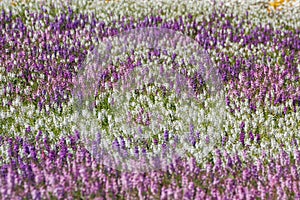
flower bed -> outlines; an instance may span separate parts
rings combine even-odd
[[[211,199],[298,199],[300,183],[298,172],[300,167],[299,138],[300,117],[299,113],[300,101],[299,76],[300,64],[300,26],[298,1],[278,1],[265,3],[232,1],[207,1],[194,4],[188,1],[180,1],[173,3],[166,1],[146,2],[82,1],[2,1],[0,19],[0,193],[1,199]],[[143,171],[132,170],[143,156],[152,153],[159,155],[162,162]],[[98,52],[108,56],[110,63],[96,62],[96,70],[90,67],[89,57],[97,58]],[[111,162],[110,155],[123,150],[127,156],[116,159],[122,163]],[[100,52],[101,44],[112,44],[115,51],[124,55],[110,51]],[[147,78],[140,69],[147,69],[150,74],[157,69],[156,79]],[[191,48],[201,62],[191,62],[188,52]],[[134,41],[143,48],[153,44],[151,49],[130,49]],[[127,42],[109,43],[115,39],[122,39],[137,36]],[[183,41],[177,53],[171,43],[178,43]],[[129,89],[126,95],[122,93],[126,83]],[[170,42],[164,46],[154,46],[164,41]],[[156,47],[169,47],[166,51]],[[132,168],[125,171],[124,164]],[[151,42],[142,36],[150,36]],[[125,103],[119,99],[124,95]],[[186,93],[190,92],[191,96],[185,97]],[[133,160],[137,163],[127,164]]]

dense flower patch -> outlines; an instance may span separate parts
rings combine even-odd
[[[87,150],[81,147],[78,142],[79,136],[77,132],[67,138],[63,138],[55,145],[49,144],[49,139],[40,132],[33,142],[18,137],[14,139],[8,138],[1,138],[1,145],[9,145],[8,154],[10,158],[10,163],[1,166],[1,191],[2,197],[8,196],[14,199],[23,199],[24,197],[29,199],[52,198],[66,199],[83,198],[113,199],[117,198],[134,199],[138,198],[145,199],[201,199],[205,198],[212,199],[219,198],[223,199],[282,198],[299,198],[299,179],[298,168],[300,161],[300,152],[296,150],[291,158],[283,149],[279,155],[270,160],[265,160],[265,155],[261,155],[259,162],[253,163],[251,156],[244,152],[243,158],[246,162],[241,162],[242,157],[221,153],[219,149],[215,153],[217,161],[213,164],[209,163],[202,167],[197,166],[196,160],[175,160],[171,165],[164,169],[147,173],[121,173],[113,169],[105,168],[95,161]]]
[[[299,183],[300,155],[299,150],[300,104],[299,73],[300,53],[299,6],[297,1],[282,1],[266,2],[267,8],[253,1],[247,3],[212,1],[199,2],[196,6],[190,2],[170,3],[166,1],[148,2],[79,1],[63,2],[1,1],[0,20],[0,197],[4,199],[94,199],[249,199],[260,198],[280,199],[299,198]],[[212,110],[212,103],[222,97],[209,94],[209,86],[201,73],[195,72],[195,67],[187,63],[184,57],[177,56],[173,53],[154,50],[140,54],[134,50],[114,61],[104,72],[97,93],[93,94],[94,119],[101,130],[91,145],[87,145],[76,115],[76,98],[74,90],[81,72],[87,68],[86,60],[106,38],[117,36],[123,32],[151,27],[162,28],[177,32],[192,39],[206,52],[220,77],[221,92],[224,96],[224,104]],[[112,112],[114,104],[112,93],[116,82],[127,76],[129,72],[147,64],[165,70],[176,70],[181,73],[199,101],[193,104],[193,112],[186,114],[186,110],[180,109],[183,101],[163,86],[155,84],[145,85],[140,91],[133,91],[127,108],[130,123],[148,129],[153,121],[151,114],[155,104],[166,117],[155,129],[150,129],[155,133],[142,142],[135,139],[142,132],[127,134],[120,124],[119,115]],[[113,165],[109,166],[97,155],[100,137],[107,137],[112,149],[122,149],[138,157],[148,153],[163,150],[182,133],[187,126],[188,140],[180,147],[185,150],[185,156],[151,171],[137,173],[124,171]],[[218,108],[224,117],[215,139],[208,134],[214,121],[218,121]],[[202,157],[208,142],[212,148]],[[187,116],[197,121],[187,124]],[[146,83],[138,82],[140,86]]]

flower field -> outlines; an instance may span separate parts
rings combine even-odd
[[[36,0],[1,0],[0,8],[0,199],[300,199],[300,80],[300,4],[299,0],[249,1],[229,0],[189,1],[172,1],[164,0],[150,1]]]

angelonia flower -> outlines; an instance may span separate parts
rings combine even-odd
[[[0,178],[1,182],[6,183],[3,187],[11,193],[5,193],[1,192],[1,195],[14,198],[18,198],[25,194],[31,198],[38,193],[42,198],[46,198],[50,197],[50,192],[58,198],[66,193],[71,197],[94,198],[103,195],[102,191],[108,190],[112,195],[129,195],[133,197],[137,197],[138,193],[131,193],[126,184],[122,184],[119,180],[126,175],[132,189],[147,191],[148,190],[153,192],[142,194],[146,198],[154,198],[157,194],[164,195],[171,195],[175,192],[168,192],[164,193],[163,190],[169,190],[176,191],[177,186],[173,184],[178,178],[182,179],[182,186],[185,196],[192,198],[203,194],[197,186],[198,180],[203,180],[202,187],[211,188],[204,193],[207,196],[215,195],[220,198],[241,198],[245,194],[243,183],[246,179],[248,181],[247,194],[252,196],[259,197],[267,191],[269,196],[276,195],[278,188],[284,190],[295,196],[298,190],[296,186],[299,182],[297,168],[297,164],[293,163],[286,163],[287,159],[286,152],[282,152],[275,163],[265,160],[261,157],[266,163],[264,166],[254,162],[250,158],[244,161],[245,166],[236,167],[235,163],[239,163],[239,156],[232,157],[222,150],[217,150],[215,156],[219,156],[219,167],[212,170],[208,165],[206,171],[201,170],[201,167],[195,164],[195,160],[177,160],[175,167],[169,166],[166,171],[162,170],[148,174],[124,173],[112,170],[108,173],[105,166],[98,163],[92,168],[90,168],[92,160],[88,152],[77,141],[78,149],[72,152],[72,148],[67,142],[75,135],[71,135],[64,141],[63,139],[58,145],[58,150],[53,152],[52,155],[47,151],[42,159],[41,154],[44,149],[45,144],[31,150],[37,155],[41,165],[37,165],[34,161],[34,157],[27,157],[24,153],[20,146],[14,150],[15,154],[11,156],[11,161],[1,167],[2,174]],[[20,141],[16,139],[6,138],[1,146],[8,144],[17,145]],[[71,154],[80,156],[76,160],[76,156],[70,157],[59,157],[66,151],[71,151]],[[32,185],[31,189],[22,188],[16,189],[21,182]],[[18,157],[17,164],[25,167],[20,171],[14,162],[12,162]],[[222,175],[222,184],[215,184],[219,175]],[[236,185],[232,187],[232,173],[235,174]],[[184,171],[180,170],[185,166],[189,166],[193,170]],[[287,187],[279,179],[290,180]],[[60,162],[59,167],[56,163],[62,159],[68,162]],[[154,191],[154,185],[158,188],[159,193]],[[223,166],[223,163],[227,156],[227,164]],[[285,173],[280,173],[280,169],[286,169]],[[160,185],[168,180],[170,184]],[[172,177],[168,177],[171,168]],[[274,163],[276,166],[276,171],[273,170]],[[256,182],[260,180],[259,188]],[[60,192],[57,192],[57,188],[61,188]],[[28,143],[29,147],[34,144]],[[262,177],[266,177],[266,179],[259,179]],[[62,186],[62,183],[68,187]],[[123,191],[126,193],[119,193]]]
[[[204,199],[299,199],[299,176],[300,154],[298,149],[300,118],[299,62],[300,58],[299,2],[278,0],[263,2],[249,1],[245,2],[221,1],[125,1],[37,1],[0,1],[0,199]],[[146,51],[127,47],[125,55],[119,55],[114,42],[107,48],[104,55],[97,51],[105,41],[126,32],[149,27],[172,31],[191,38],[181,44],[176,42],[176,37],[168,39],[175,50],[151,48]],[[156,168],[145,172],[132,172],[124,169],[128,167],[123,160],[132,157],[133,162],[146,158],[154,152],[159,152]],[[146,82],[146,75],[139,79],[132,72],[139,69],[152,72],[150,66],[158,67],[158,73],[177,73],[183,76],[159,85],[159,80]],[[201,47],[204,52],[200,59],[203,63],[195,63],[183,47],[191,44]],[[190,110],[181,109],[182,103],[191,99],[180,99],[183,95],[185,86],[190,89],[195,101],[187,106]],[[107,151],[121,153],[114,157],[122,168],[117,168],[115,163],[106,164],[111,158]],[[132,86],[136,86],[135,90],[129,91],[124,103],[116,96]],[[171,159],[166,155],[182,147],[182,154]],[[90,69],[87,61],[90,57],[96,64]],[[187,132],[185,142],[181,143],[183,132]],[[220,85],[222,89],[213,94],[214,88]],[[143,38],[137,38],[138,43],[144,43]],[[127,128],[139,127],[137,132]],[[166,164],[160,161],[172,160]],[[219,128],[214,129],[219,120]],[[215,80],[213,74],[220,78]],[[145,159],[147,165],[150,161]]]
[[[169,134],[168,130],[165,130],[164,133],[164,140],[167,142],[169,138]]]

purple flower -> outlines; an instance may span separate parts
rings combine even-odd
[[[145,155],[146,155],[147,152],[145,148],[142,148],[142,154]]]
[[[194,148],[196,145],[196,141],[194,136],[193,135],[190,139],[191,144]]]
[[[122,136],[120,137],[121,141],[121,148],[125,150],[126,148],[126,146],[124,138]]]
[[[75,130],[75,139],[77,142],[80,138],[80,134],[78,130]]]
[[[96,138],[96,143],[99,144],[101,143],[101,134],[99,133],[97,133]]]
[[[190,133],[193,134],[194,134],[194,125],[192,124],[190,124]]]
[[[31,132],[31,127],[29,125],[26,129],[26,132],[29,133]]]
[[[227,140],[227,137],[225,135],[222,139],[222,146],[224,146]]]
[[[42,135],[42,131],[40,130],[39,130],[37,136],[36,137],[36,141],[40,141],[38,140],[40,139]]]
[[[245,125],[245,122],[243,121],[240,126],[240,129],[244,129]]]
[[[254,136],[251,130],[249,133],[250,140],[251,139],[253,142],[254,140]]]
[[[139,156],[139,150],[138,146],[135,146],[134,152],[136,157],[138,158]]]
[[[257,143],[259,143],[261,139],[260,136],[260,134],[258,132],[256,135],[256,139]]]
[[[27,143],[23,143],[23,150],[25,154],[29,154],[30,153],[29,148]]]
[[[230,100],[228,96],[226,96],[226,105],[229,106],[230,106]]]
[[[118,140],[116,138],[113,143],[113,147],[115,150],[119,150],[120,145],[119,144]]]
[[[245,133],[242,131],[240,134],[240,141],[244,147],[245,143],[244,144],[245,140],[244,142],[245,139]]]
[[[169,139],[169,134],[168,130],[165,130],[164,133],[164,140],[167,142]]]
[[[210,143],[210,137],[208,136],[207,135],[205,140],[207,145],[208,144]]]
[[[231,168],[233,165],[232,158],[229,156],[228,155],[227,162],[227,167]]]

